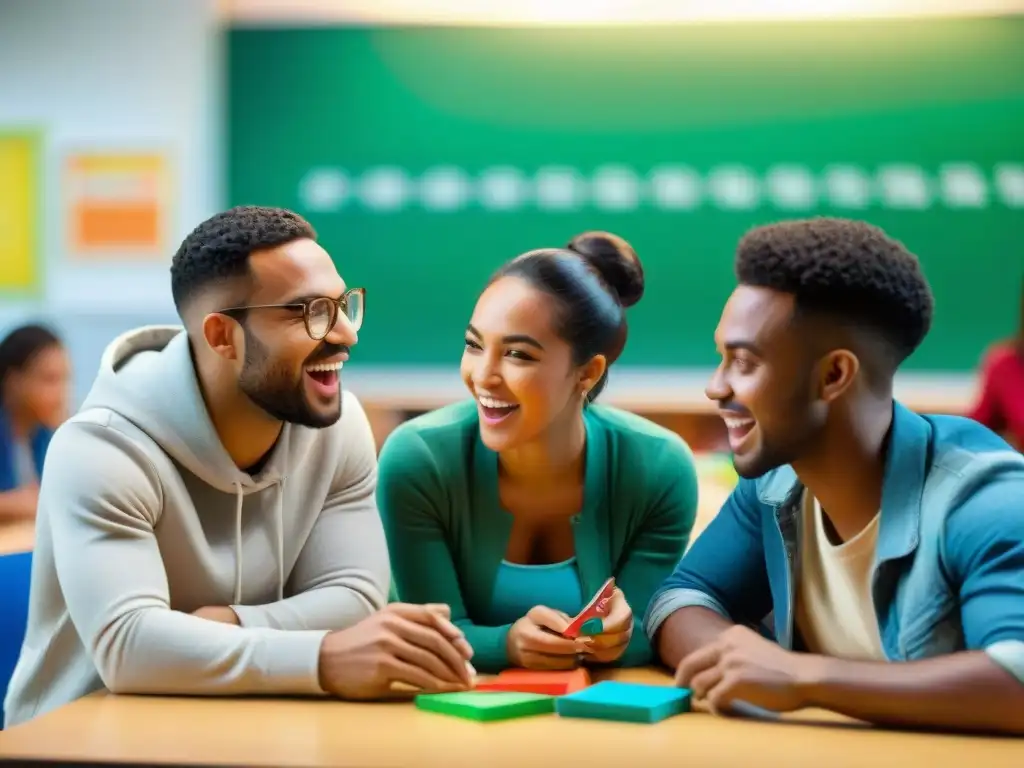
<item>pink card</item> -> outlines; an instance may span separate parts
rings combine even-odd
[[[602,618],[608,614],[610,602],[615,590],[615,578],[609,578],[591,600],[576,617],[572,620],[567,628],[562,633],[563,637],[574,638],[579,637],[584,624],[589,620],[595,618]]]

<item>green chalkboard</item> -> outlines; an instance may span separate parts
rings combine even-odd
[[[348,282],[368,288],[368,312],[358,351],[359,361],[380,364],[455,364],[461,354],[462,332],[479,290],[494,268],[523,249],[562,244],[584,228],[612,229],[633,242],[649,275],[647,296],[630,312],[631,336],[622,363],[635,366],[704,366],[715,363],[712,332],[731,285],[734,243],[747,228],[776,219],[821,214],[868,218],[902,239],[921,257],[937,297],[934,332],[907,366],[921,371],[972,369],[987,344],[1013,329],[1024,257],[1024,19],[612,28],[331,28],[297,29],[239,28],[229,30],[227,157],[229,203],[294,207],[313,221]]]

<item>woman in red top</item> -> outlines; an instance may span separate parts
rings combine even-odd
[[[1021,305],[1021,323],[1016,337],[993,347],[986,356],[982,366],[980,395],[968,415],[1003,436],[1019,450],[1024,451],[1024,290],[1022,290]]]

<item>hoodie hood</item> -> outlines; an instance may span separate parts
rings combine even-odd
[[[198,381],[187,335],[181,326],[150,326],[125,333],[110,344],[103,354],[95,382],[80,410],[108,409],[125,418],[145,433],[180,465],[214,489],[235,495],[235,601],[240,600],[242,565],[242,522],[245,496],[275,486],[278,560],[279,594],[283,593],[283,485],[291,468],[301,463],[317,438],[313,429],[286,423],[268,461],[257,475],[250,475],[237,467],[223,446],[210,418]]]
[[[224,448],[209,416],[196,374],[187,334],[178,326],[150,326],[125,333],[110,344],[103,354],[98,375],[80,410],[109,409],[124,417],[146,433],[173,459],[216,490],[234,493],[239,486],[247,493],[260,490],[287,477],[290,467],[300,463],[315,440],[314,430],[286,423],[276,445],[259,475],[252,476],[238,468]]]

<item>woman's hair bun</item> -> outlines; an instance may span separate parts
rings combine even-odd
[[[567,248],[582,257],[601,277],[611,289],[621,305],[628,308],[637,303],[644,294],[644,275],[641,262],[633,247],[623,238],[612,233],[601,231],[589,231],[576,236],[568,243]]]

